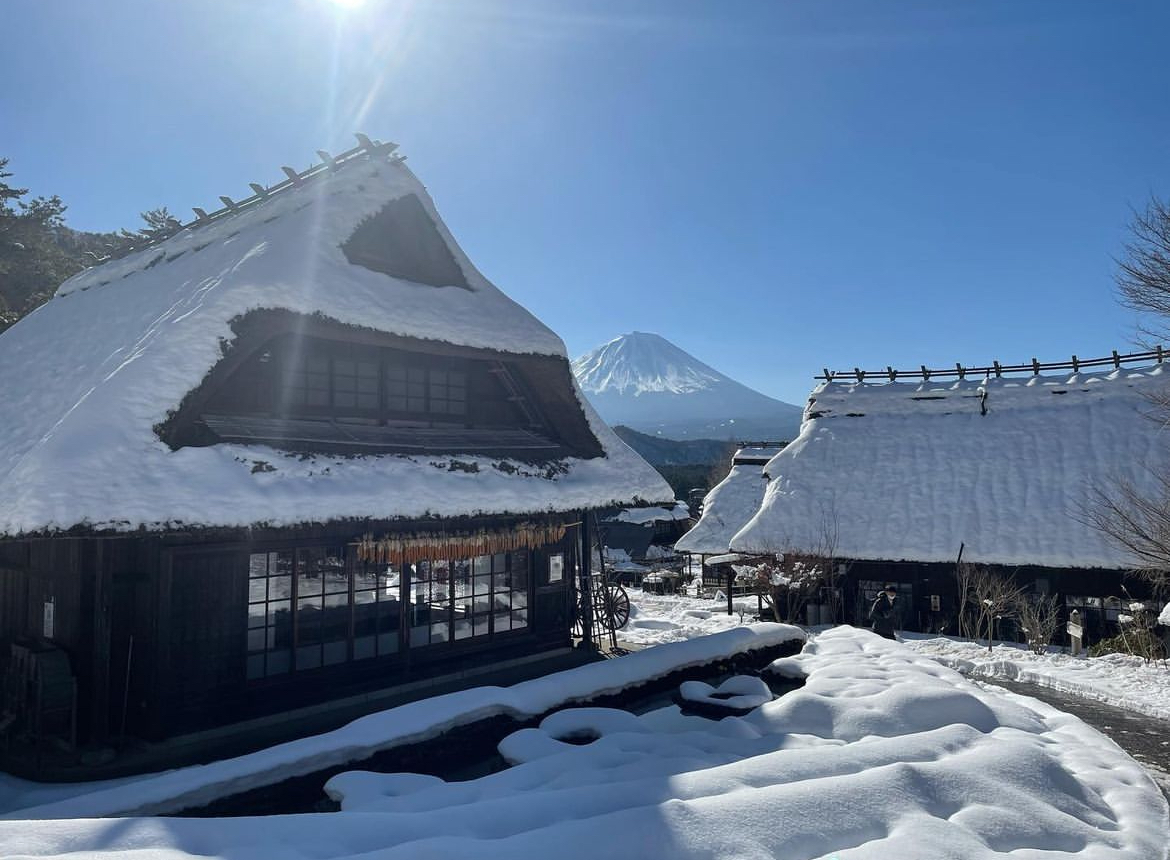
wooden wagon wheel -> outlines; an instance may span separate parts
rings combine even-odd
[[[629,596],[623,587],[616,583],[608,583],[602,588],[601,599],[602,618],[605,629],[615,631],[624,627],[629,620],[631,608]]]

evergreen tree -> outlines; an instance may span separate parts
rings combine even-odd
[[[29,190],[14,187],[6,181],[13,175],[6,170],[8,158],[0,158],[0,331],[47,300],[60,283],[84,267],[84,252],[94,245],[98,237],[94,234],[79,234],[64,225],[65,203],[57,196],[24,199]],[[78,236],[90,236],[94,238],[78,241]]]
[[[167,237],[179,229],[181,222],[168,211],[166,206],[139,213],[146,226],[134,231],[123,229],[119,232],[119,237],[124,241],[131,244],[139,244],[142,240],[151,241]]]

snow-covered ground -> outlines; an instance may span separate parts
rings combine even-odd
[[[751,623],[756,612],[756,598],[753,596],[733,599],[733,606],[742,606],[744,610],[742,619],[738,611],[732,616],[726,615],[726,599],[716,600],[679,596],[660,596],[644,593],[636,589],[627,589],[631,599],[631,617],[626,626],[617,633],[619,641],[643,647],[687,640]]]
[[[1022,645],[1000,642],[989,652],[985,645],[968,640],[904,632],[899,635],[911,649],[974,678],[1017,680],[1092,699],[1154,717],[1170,720],[1170,661],[1147,662],[1138,657],[1116,654],[1093,658],[1077,657],[1055,650],[1038,656]],[[697,598],[649,595],[630,590],[632,607],[630,623],[617,634],[622,641],[643,646],[683,640],[750,623],[755,610],[755,597],[736,598],[734,604],[746,607],[743,623],[738,614],[726,616],[726,600],[712,601]]]
[[[499,746],[510,768],[478,779],[448,783],[430,775],[348,772],[331,779],[327,791],[343,804],[339,814],[208,820],[143,818],[0,822],[0,855],[102,860],[115,857],[298,860],[337,858],[598,858],[784,858],[788,860],[971,860],[1010,855],[1015,860],[1166,860],[1170,822],[1166,801],[1140,767],[1108,740],[1076,719],[1028,698],[987,691],[930,658],[864,631],[843,627],[820,633],[799,655],[774,662],[775,672],[806,677],[805,685],[742,716],[711,721],[668,707],[642,716],[606,709],[568,709],[507,737]],[[659,647],[598,665],[618,681],[624,661],[644,655],[669,655],[708,640]]]
[[[1116,654],[1090,658],[1055,652],[1037,655],[1020,645],[998,644],[989,652],[986,646],[972,641],[903,632],[902,637],[915,652],[930,657],[971,677],[1024,681],[1068,693],[1089,698],[1158,718],[1170,720],[1170,661],[1147,662],[1138,657]]]

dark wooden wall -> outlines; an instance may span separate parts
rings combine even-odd
[[[939,563],[854,561],[850,563],[844,585],[844,619],[860,626],[868,626],[868,602],[860,592],[860,584],[867,581],[909,585],[911,600],[902,608],[903,629],[924,632],[942,631],[952,635],[957,634],[957,613],[959,602],[954,563]],[[1029,592],[1064,596],[1121,597],[1123,585],[1137,600],[1150,596],[1149,585],[1123,571],[1096,569],[1060,569],[1035,566],[989,566],[992,570],[1010,577]],[[1094,638],[1104,636],[1109,628],[1106,620],[1102,617],[1089,620]],[[935,613],[931,608],[930,595],[939,595],[941,609]],[[1010,635],[1014,629],[1007,623],[1004,631]]]
[[[562,542],[530,552],[529,628],[483,639],[476,637],[381,658],[362,660],[255,681],[246,679],[248,554],[273,548],[343,543],[372,526],[350,524],[301,530],[273,530],[197,536],[66,537],[0,544],[0,672],[7,666],[7,646],[17,638],[40,636],[44,601],[52,597],[55,608],[54,641],[68,653],[79,691],[78,738],[85,744],[124,735],[157,739],[347,696],[418,679],[570,645],[570,605],[577,533],[572,527]],[[557,551],[565,555],[564,580],[560,583],[548,583],[548,558]]]

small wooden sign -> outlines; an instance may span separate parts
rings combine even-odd
[[[42,633],[45,638],[50,639],[55,635],[55,601],[51,598],[43,603],[43,618]]]

